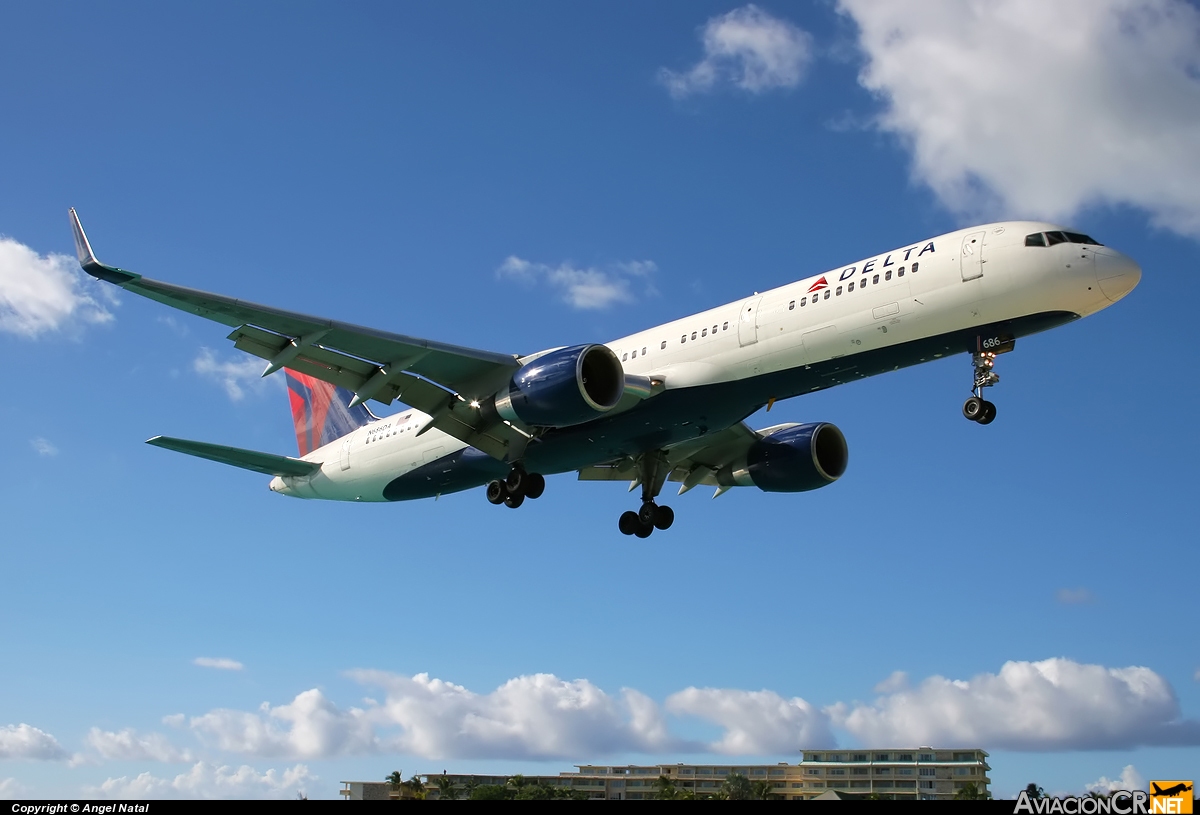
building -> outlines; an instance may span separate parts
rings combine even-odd
[[[874,794],[885,799],[950,800],[969,783],[985,794],[990,786],[988,753],[982,749],[946,750],[923,747],[873,750],[804,750],[799,764],[737,765],[732,764],[576,765],[576,771],[547,776],[523,776],[527,781],[581,792],[594,799],[631,800],[653,799],[658,776],[670,778],[678,788],[690,790],[700,799],[717,793],[726,777],[737,772],[754,781],[769,781],[772,797],[793,800],[813,799],[831,790],[864,796]],[[389,797],[390,786],[385,782],[344,782],[341,794],[349,800]],[[461,792],[469,785],[505,785],[508,776],[453,774],[447,776]],[[421,774],[429,800],[440,797],[436,784],[443,775]]]

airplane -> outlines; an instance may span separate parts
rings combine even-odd
[[[1137,262],[1084,234],[1042,221],[1013,221],[970,227],[916,242],[613,341],[552,348],[522,355],[472,349],[306,315],[158,281],[98,261],[73,207],[69,213],[80,265],[86,273],[134,293],[232,327],[233,346],[268,361],[263,377],[284,370],[300,454],[298,458],[158,435],[149,444],[272,476],[270,491],[299,498],[367,502],[399,501],[433,497],[486,485],[486,500],[512,508],[543,495],[546,475],[576,471],[580,480],[624,480],[641,489],[641,507],[620,514],[620,533],[644,538],[673,524],[674,511],[656,502],[667,481],[680,483],[679,495],[701,484],[715,488],[714,498],[734,487],[755,487],[764,492],[800,492],[826,487],[845,474],[849,449],[842,431],[829,422],[783,423],[753,431],[743,420],[775,402],[952,355],[969,353],[973,370],[971,393],[962,406],[963,417],[987,426],[998,412],[983,392],[997,383],[996,356],[1013,350],[1017,339],[1096,313],[1125,297],[1141,280]],[[370,401],[411,407],[381,419],[366,406]]]
[[[1160,796],[1169,797],[1173,797],[1193,789],[1192,785],[1182,782],[1176,784],[1164,790],[1160,788],[1157,784],[1152,782],[1153,792],[1152,790],[1151,795],[1156,797]]]

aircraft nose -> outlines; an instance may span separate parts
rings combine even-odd
[[[1097,281],[1104,295],[1113,302],[1120,300],[1136,287],[1141,278],[1141,270],[1139,265],[1126,255],[1107,248],[1101,248],[1096,251],[1095,266]]]

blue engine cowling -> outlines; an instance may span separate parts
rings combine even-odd
[[[848,462],[848,447],[844,436],[835,425],[827,423],[812,423],[784,427],[752,443],[744,456],[717,472],[717,481],[724,486],[755,486],[766,492],[798,492],[816,489],[834,482],[844,473]]]
[[[625,377],[619,358],[604,345],[580,345],[549,352],[526,364],[513,375],[508,387],[494,396],[494,409],[502,419],[538,427],[568,427],[591,420],[616,406],[624,394]]]

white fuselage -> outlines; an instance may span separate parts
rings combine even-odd
[[[1141,277],[1136,263],[1118,252],[1091,244],[1067,243],[1038,247],[1025,246],[1026,234],[1062,229],[1043,222],[1007,222],[968,228],[921,241],[606,343],[615,352],[626,372],[660,381],[664,389],[685,389],[752,378],[1030,315],[1063,312],[1083,317],[1107,307],[1131,291]],[[419,431],[432,420],[425,412],[406,410],[364,427],[303,457],[323,464],[320,472],[301,478],[274,478],[270,489],[296,497],[359,501],[383,501],[383,488],[390,480],[468,447],[464,442],[435,429]]]

